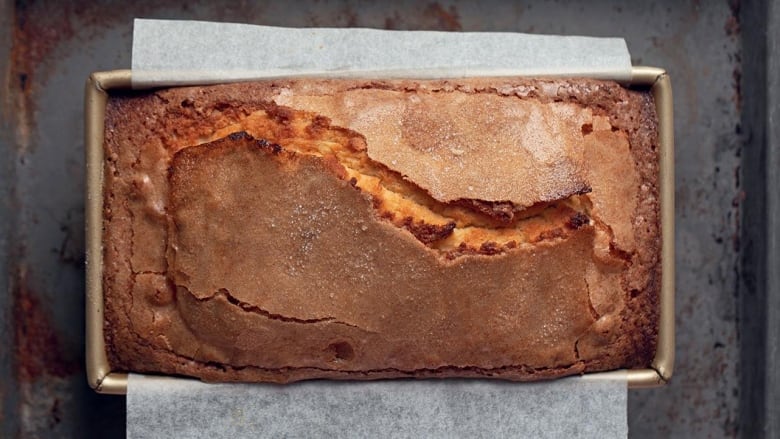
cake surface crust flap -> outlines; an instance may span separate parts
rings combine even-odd
[[[312,378],[363,379],[402,377],[490,377],[527,381],[612,369],[649,367],[656,350],[660,269],[657,119],[651,94],[602,80],[474,78],[458,80],[366,80],[300,79],[175,88],[111,95],[106,110],[103,235],[104,257],[105,337],[109,362],[113,371],[186,375],[210,381],[254,381],[287,382]]]

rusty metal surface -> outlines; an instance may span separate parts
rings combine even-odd
[[[11,265],[9,252],[10,248],[9,239],[13,224],[11,188],[15,180],[14,175],[15,164],[10,158],[14,157],[12,143],[13,139],[11,117],[9,109],[9,98],[6,87],[1,87],[0,92],[0,156],[7,159],[0,159],[0,340],[11,340],[13,327],[11,323],[11,296],[7,293],[10,287],[8,272]],[[11,437],[14,426],[13,421],[17,404],[16,391],[12,379],[13,373],[11,357],[11,353],[9,349],[0,348],[0,437]],[[10,54],[11,40],[11,18],[9,14],[3,12],[0,16],[0,60],[7,60]],[[10,0],[0,0],[0,11],[6,11],[10,4]],[[4,346],[9,346],[7,341]]]
[[[780,68],[780,32],[766,32],[780,25],[780,1],[745,3],[742,15],[742,21],[753,25],[744,27],[743,38],[754,43],[751,51],[744,52],[743,61],[744,106],[742,116],[745,144],[741,173],[745,199],[742,205],[742,259],[740,281],[741,388],[752,390],[742,392],[740,407],[740,425],[745,437],[780,437],[780,304],[780,220],[780,123],[780,78],[777,74]]]
[[[594,2],[554,1],[527,2],[360,2],[356,1],[232,3],[197,1],[171,7],[150,1],[58,2],[51,0],[12,3],[0,0],[0,56],[3,79],[2,122],[13,128],[0,134],[0,153],[11,158],[0,166],[0,215],[0,261],[5,269],[0,277],[2,319],[0,334],[13,342],[10,350],[0,350],[0,435],[49,437],[120,436],[124,429],[123,398],[95,395],[86,385],[83,366],[83,166],[82,93],[84,80],[91,71],[129,67],[132,17],[202,19],[290,26],[358,26],[396,29],[491,30],[625,37],[636,63],[666,67],[671,74],[675,91],[677,158],[677,292],[678,358],[672,383],[663,389],[632,391],[629,400],[629,427],[633,437],[736,437],[739,407],[738,268],[740,249],[738,214],[743,192],[738,179],[742,141],[740,115],[741,38],[738,5],[726,1]]]
[[[780,196],[780,134],[780,78],[777,73],[780,72],[780,34],[776,30],[780,24],[780,2],[774,1],[767,11],[768,22],[766,29],[774,30],[768,33],[766,66],[769,73],[764,91],[767,97],[766,113],[767,129],[767,142],[759,147],[764,147],[766,151],[766,160],[762,162],[765,178],[763,187],[766,195],[766,232],[767,250],[765,257],[766,288],[762,304],[767,311],[764,331],[766,338],[763,361],[766,381],[762,398],[764,402],[763,412],[764,416],[759,425],[766,437],[780,437],[780,415],[777,410],[780,405],[780,270]]]

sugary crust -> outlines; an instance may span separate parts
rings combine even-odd
[[[295,85],[281,88],[274,100],[281,105],[313,112],[328,117],[333,124],[354,130],[366,138],[369,156],[405,176],[440,201],[447,202],[470,199],[510,202],[525,208],[536,203],[562,199],[587,189],[583,152],[580,145],[582,126],[591,122],[592,115],[575,104],[564,102],[541,102],[535,99],[508,99],[500,94],[441,90],[407,84],[401,89],[378,83],[368,88],[339,89],[334,93],[332,84],[319,87],[309,84],[304,87]],[[459,178],[448,178],[456,172]]]
[[[180,374],[216,381],[229,380],[282,382],[313,378],[367,379],[393,377],[489,376],[517,380],[541,379],[591,371],[648,366],[655,352],[660,272],[659,255],[657,125],[652,99],[648,92],[627,90],[613,83],[589,80],[485,79],[449,81],[385,81],[327,80],[275,81],[205,87],[191,87],[112,96],[107,107],[104,233],[105,338],[112,370]],[[506,250],[445,258],[424,243],[441,237],[442,229],[413,225],[401,229],[376,214],[369,197],[342,177],[338,163],[285,151],[285,142],[273,138],[261,145],[248,136],[238,136],[195,147],[255,112],[311,111],[315,97],[374,91],[440,96],[491,96],[491,105],[518,101],[573,106],[582,142],[572,145],[577,182],[553,195],[562,199],[591,187],[588,225],[579,216],[569,233]],[[500,216],[521,209],[533,199],[491,199],[486,194],[464,203]],[[318,212],[314,228],[290,221],[291,212],[307,203],[306,213]],[[371,156],[390,166],[387,151]],[[297,99],[305,108],[279,106]],[[336,105],[326,115],[331,121],[340,110]],[[280,220],[274,230],[268,229],[270,217]],[[249,287],[261,279],[269,283],[262,288]],[[322,210],[324,199],[336,207]],[[369,156],[373,146],[367,135]]]

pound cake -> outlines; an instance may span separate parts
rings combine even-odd
[[[452,80],[373,80],[293,79],[112,94],[106,109],[103,232],[104,255],[105,340],[111,371],[186,375],[210,381],[253,381],[286,382],[313,378],[364,379],[403,377],[491,377],[525,381],[622,368],[646,368],[655,356],[660,278],[657,117],[650,92],[625,88],[613,82],[582,79],[475,78]]]

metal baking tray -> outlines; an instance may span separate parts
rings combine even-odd
[[[131,70],[117,70],[93,73],[87,80],[85,98],[86,226],[86,368],[88,383],[95,391],[105,394],[127,394],[127,373],[112,371],[107,359],[103,329],[104,321],[103,308],[102,261],[103,163],[104,121],[106,104],[110,92],[131,89]],[[629,388],[646,388],[664,385],[671,377],[673,372],[675,339],[674,322],[675,267],[674,246],[674,152],[673,109],[671,79],[664,69],[652,67],[636,66],[632,70],[632,76],[627,85],[649,88],[654,96],[659,122],[660,158],[660,207],[662,234],[662,271],[658,341],[656,354],[649,368],[626,370]],[[583,375],[588,379],[608,378],[613,372],[601,372]]]

